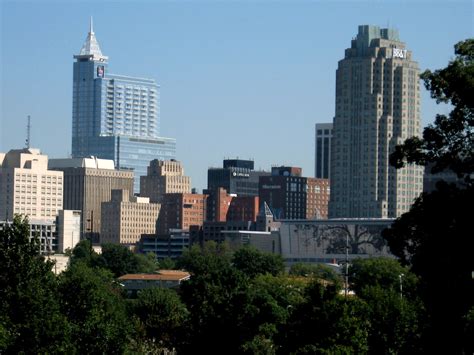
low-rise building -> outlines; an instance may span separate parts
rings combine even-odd
[[[175,259],[181,257],[184,250],[190,246],[190,232],[186,230],[174,229],[170,229],[167,234],[162,235],[150,234],[142,234],[140,241],[138,244],[138,251],[145,254],[151,252],[155,254],[158,259],[164,259],[168,258]]]
[[[177,288],[182,282],[187,280],[191,277],[189,273],[185,271],[173,270],[160,270],[156,273],[152,274],[127,274],[118,278],[118,280],[125,289],[128,294],[136,294],[138,291],[149,288]]]

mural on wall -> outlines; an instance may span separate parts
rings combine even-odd
[[[324,224],[302,224],[294,224],[296,233],[306,238],[305,243],[308,245],[315,243],[326,254],[345,254],[347,245],[349,249],[349,254],[388,254],[388,248],[385,240],[382,236],[382,232],[389,224]]]

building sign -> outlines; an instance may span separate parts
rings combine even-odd
[[[105,69],[103,65],[99,65],[98,67],[97,65],[97,77],[103,78],[104,76]]]
[[[249,175],[251,174],[238,172],[234,172],[233,171],[232,176],[237,177],[243,177],[247,178],[251,176]]]
[[[406,58],[407,50],[405,49],[393,48],[392,57],[395,58],[405,59]]]

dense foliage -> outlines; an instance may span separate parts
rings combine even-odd
[[[233,353],[237,354],[340,353],[408,353],[420,350],[419,342],[423,329],[423,308],[416,296],[417,278],[393,259],[368,259],[355,261],[351,271],[356,296],[343,297],[339,275],[324,266],[296,265],[289,274],[284,272],[280,258],[247,248],[231,253],[225,244],[208,243],[202,248],[195,246],[187,250],[178,264],[192,271],[191,279],[183,283],[179,290],[154,288],[141,291],[132,300],[126,296],[114,276],[129,270],[136,270],[136,265],[119,246],[105,248],[108,253],[127,258],[118,269],[119,261],[106,262],[109,257],[95,254],[87,242],[82,242],[71,252],[72,260],[67,270],[57,277],[50,271],[52,265],[40,258],[36,243],[28,240],[28,231],[24,221],[16,219],[13,226],[0,234],[0,273],[2,285],[0,328],[0,351],[7,353],[35,352],[44,353],[158,353],[175,350],[179,353]],[[397,285],[397,276],[402,270],[405,276],[406,292],[401,299]],[[9,268],[16,271],[12,276]]]
[[[473,336],[466,331],[472,328],[472,311],[474,304],[474,282],[471,275],[474,270],[474,259],[471,254],[474,246],[471,229],[472,207],[474,194],[474,39],[469,39],[455,45],[455,57],[446,68],[433,72],[427,71],[422,74],[426,87],[438,103],[448,103],[453,107],[449,115],[437,115],[434,123],[424,129],[423,138],[412,138],[397,148],[391,158],[392,164],[396,167],[402,167],[406,162],[432,166],[431,172],[436,173],[448,170],[455,172],[460,180],[456,185],[440,181],[435,191],[422,194],[415,202],[409,212],[401,216],[385,234],[392,252],[420,278],[420,293],[430,319],[424,341],[425,347],[433,352],[458,353],[472,353],[474,349]]]

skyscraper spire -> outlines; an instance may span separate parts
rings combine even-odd
[[[107,61],[108,57],[104,56],[101,51],[99,44],[95,36],[95,34],[93,30],[93,19],[91,15],[90,21],[90,25],[89,32],[85,41],[82,47],[79,55],[81,56],[86,55],[92,55],[94,60]]]

